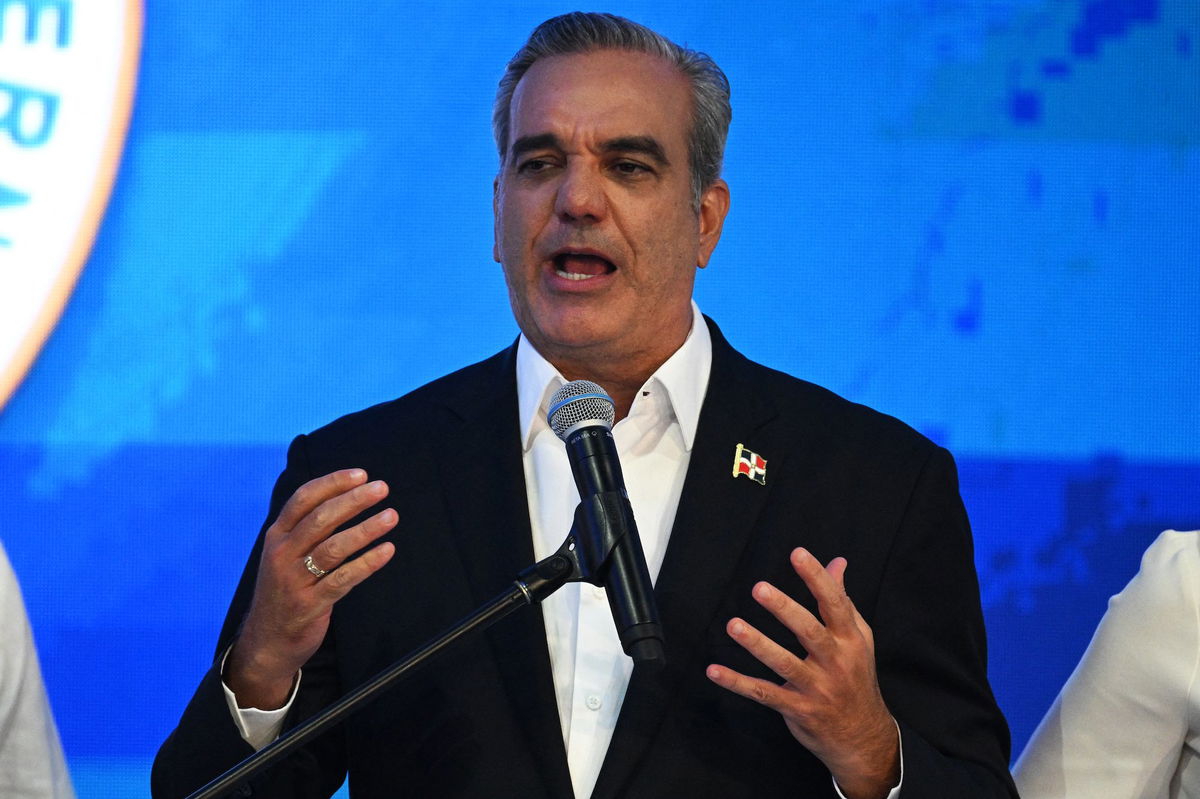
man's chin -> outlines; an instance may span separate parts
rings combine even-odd
[[[599,355],[613,348],[619,348],[620,327],[611,320],[596,320],[584,315],[571,315],[543,325],[521,326],[525,336],[546,359],[554,362],[556,358],[577,359]]]
[[[581,354],[605,350],[613,345],[615,337],[611,331],[603,331],[590,328],[575,327],[564,330],[540,331],[537,338],[526,335],[540,351],[567,354]]]

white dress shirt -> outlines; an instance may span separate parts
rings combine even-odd
[[[657,580],[681,493],[711,368],[711,342],[707,326],[693,303],[693,327],[684,343],[649,379],[635,397],[627,417],[614,424],[613,435],[651,578]],[[572,582],[542,602],[542,606],[559,713],[575,797],[590,797],[609,745],[632,670],[632,661],[622,651],[604,589]],[[570,528],[579,499],[564,445],[547,425],[546,412],[553,394],[567,381],[521,336],[517,354],[518,393],[524,467],[536,560],[544,559],[560,548]]]
[[[1197,799],[1200,795],[1200,531],[1182,532],[1167,530],[1145,551],[1139,572],[1119,594],[1113,597],[1082,659],[1035,732],[1013,771],[1021,796],[1027,799]]]

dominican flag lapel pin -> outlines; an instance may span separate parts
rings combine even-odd
[[[760,484],[765,485],[766,467],[767,461],[756,453],[749,450],[740,443],[736,445],[733,467],[733,478],[743,475]]]

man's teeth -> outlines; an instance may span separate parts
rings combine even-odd
[[[571,280],[577,281],[590,279],[599,275],[593,275],[582,273],[575,273],[556,268],[555,271],[558,276]]]

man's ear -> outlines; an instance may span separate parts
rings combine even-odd
[[[501,259],[499,241],[499,175],[493,179],[493,256],[494,262],[501,263]]]
[[[730,205],[730,189],[724,180],[718,178],[701,195],[699,210],[699,219],[697,265],[702,269],[706,266],[721,236],[724,221]]]

